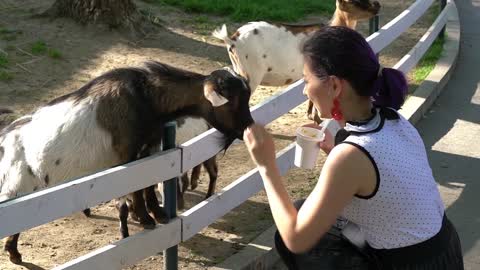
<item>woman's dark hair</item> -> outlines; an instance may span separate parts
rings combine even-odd
[[[346,80],[350,83],[358,95],[363,96],[371,96],[373,100],[374,105],[379,106],[391,107],[395,109],[399,109],[405,100],[408,88],[404,74],[397,70],[389,68],[383,68],[381,71],[377,57],[365,39],[358,32],[346,27],[332,26],[334,27],[325,27],[316,32],[313,36],[306,41],[302,49],[302,53],[306,61],[316,76],[320,77],[328,75],[334,75]]]

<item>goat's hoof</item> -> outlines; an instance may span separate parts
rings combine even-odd
[[[91,215],[91,210],[92,209],[88,208],[84,210],[83,211],[83,212],[86,217],[90,217]]]
[[[169,223],[168,222],[169,220],[167,216],[166,215],[161,217],[155,218],[155,219],[158,223],[163,224]]]
[[[142,224],[143,228],[149,230],[150,230],[154,229],[156,225],[154,224]]]
[[[164,208],[160,208],[154,212],[154,217],[156,222],[159,223],[166,223],[168,222],[168,218],[167,215],[163,209]]]
[[[22,264],[22,258],[21,254],[17,252],[9,252],[9,258],[12,263],[17,264]]]
[[[120,230],[122,237],[122,239],[128,238],[129,236],[128,228],[124,230],[122,229]]]
[[[130,215],[131,219],[137,222],[140,222],[140,220],[138,216],[132,212],[130,212]]]
[[[152,219],[154,218],[148,217],[150,218],[145,218],[140,220],[140,224],[142,225],[144,229],[151,229],[155,228],[155,220]]]

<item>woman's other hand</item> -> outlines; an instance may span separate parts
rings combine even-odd
[[[328,155],[333,148],[334,146],[334,139],[331,133],[326,129],[324,131],[324,138],[323,140],[319,142],[319,147]],[[307,127],[319,129],[319,130],[323,129],[323,127],[314,123],[310,123],[310,124],[303,125],[303,127]]]
[[[271,134],[266,131],[264,127],[257,124],[254,124],[246,128],[244,132],[244,141],[252,159],[258,167],[271,168],[275,166],[276,159],[275,156],[275,148]]]
[[[328,155],[335,145],[334,142],[334,138],[330,132],[326,129],[325,129],[324,133],[324,137],[323,141],[319,142],[319,145],[322,150]]]

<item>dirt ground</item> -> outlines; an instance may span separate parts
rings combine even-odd
[[[16,117],[29,112],[53,98],[76,89],[95,77],[112,68],[135,65],[147,60],[156,60],[205,74],[213,70],[230,64],[226,50],[192,19],[192,15],[184,13],[174,8],[161,8],[141,2],[137,2],[142,9],[146,9],[161,18],[166,27],[140,40],[101,27],[89,26],[80,26],[66,19],[49,20],[31,17],[52,5],[53,0],[0,0],[0,28],[16,30],[11,38],[0,39],[0,49],[8,53],[8,69],[14,76],[9,82],[0,81],[0,107],[13,108]],[[49,269],[113,242],[119,240],[117,211],[112,203],[104,203],[92,209],[93,216],[88,218],[78,213],[27,231],[20,236],[19,248],[25,262],[22,266],[11,264],[5,252],[0,253],[0,270],[27,269]],[[179,268],[184,269],[202,269],[216,264],[235,253],[266,229],[273,224],[264,192],[260,192],[249,200],[179,247]],[[254,167],[241,143],[230,148],[226,155],[219,157],[219,175],[217,191]],[[381,53],[381,61],[384,66],[393,66],[418,40],[433,20],[431,15],[426,15],[398,40]],[[307,122],[305,115],[306,105],[302,104],[267,127],[276,135],[276,145],[278,150],[293,142],[294,127]],[[295,199],[305,197],[314,185],[325,156],[322,155],[315,170],[311,171],[294,169],[284,178],[291,196]],[[379,25],[384,25],[415,1],[383,0]],[[201,201],[207,189],[208,180],[203,172],[200,184],[196,191],[189,191],[186,197],[187,209]],[[31,44],[39,40],[44,41],[48,47],[60,51],[61,59],[55,59],[45,54],[35,55],[31,54]],[[128,269],[161,269],[162,254],[144,260]],[[259,87],[252,98],[251,105],[256,104],[282,88]],[[217,26],[224,22],[220,17],[207,17]],[[130,227],[132,234],[142,229],[132,220]],[[360,23],[359,30],[365,34],[368,30],[368,23]],[[310,16],[307,20],[325,20],[329,19]],[[236,27],[229,25],[230,32]]]

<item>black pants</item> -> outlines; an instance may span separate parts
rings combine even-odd
[[[409,247],[390,250],[376,250],[370,247],[361,250],[347,240],[341,233],[340,229],[334,226],[324,235],[317,245],[307,252],[302,254],[296,254],[290,251],[285,245],[280,235],[277,230],[275,237],[275,246],[282,260],[290,270],[300,269],[305,270],[315,269],[330,270],[336,269],[337,270],[347,269],[352,270],[379,269],[386,270],[464,270],[460,243],[457,232],[445,215],[442,227],[439,233],[431,239],[419,244]],[[295,202],[295,206],[298,210],[305,200]]]

